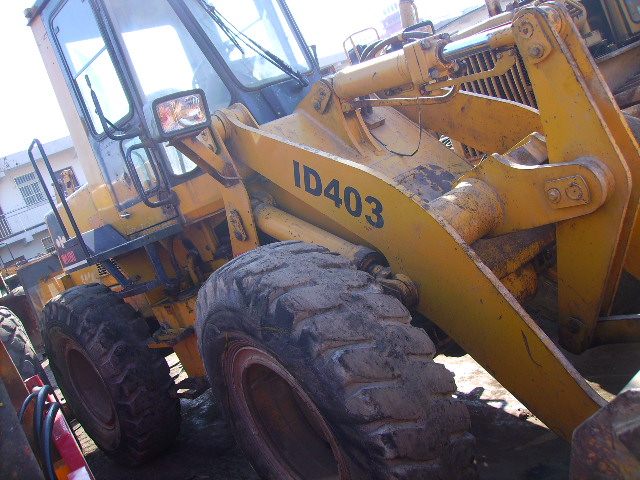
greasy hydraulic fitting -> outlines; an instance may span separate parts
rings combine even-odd
[[[386,267],[379,264],[372,264],[366,271],[372,275],[382,286],[385,292],[395,297],[409,309],[417,304],[419,299],[418,292],[416,285],[407,275],[401,274],[393,274],[390,267]]]
[[[438,81],[458,72],[459,68],[459,64],[454,60],[447,60],[442,53],[446,45],[450,43],[450,38],[448,34],[438,34],[404,46],[405,60],[411,74],[411,80],[414,85],[419,85],[431,81]],[[429,74],[425,76],[424,72]]]

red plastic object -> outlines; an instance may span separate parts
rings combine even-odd
[[[95,480],[81,450],[66,420],[59,410],[54,421],[53,432],[53,442],[56,449],[60,456],[67,465],[69,473],[67,475],[67,480]],[[40,387],[45,386],[37,375],[24,381],[25,385],[30,392],[36,387]],[[49,403],[57,400],[51,395],[49,395]]]

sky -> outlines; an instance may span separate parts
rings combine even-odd
[[[26,25],[23,11],[34,4],[36,0],[0,0],[0,64],[4,66],[0,72],[0,90],[2,97],[0,119],[0,158],[27,149],[33,138],[39,138],[43,143],[67,136],[68,132],[30,29]],[[323,56],[341,51],[344,39],[350,34],[369,26],[379,26],[385,8],[396,0],[322,0],[320,8],[309,9],[310,0],[288,0],[289,5],[308,43],[318,45],[319,55]],[[482,4],[484,0],[415,0],[421,18],[436,20],[453,11],[458,11],[472,5]]]

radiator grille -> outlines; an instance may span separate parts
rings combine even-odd
[[[109,273],[106,269],[102,263],[96,263],[96,265],[98,272],[99,276],[101,277],[109,275]],[[118,271],[122,272],[122,270],[115,260],[110,261],[114,264]]]
[[[518,54],[515,65],[509,71],[502,75],[485,79],[464,83],[461,88],[466,91],[513,101],[536,108],[537,104],[525,66],[520,56]],[[492,52],[485,52],[464,58],[462,61],[466,64],[468,75],[489,71],[495,67],[496,59],[496,54]],[[462,152],[467,159],[473,159],[481,156],[484,154],[467,145],[462,145]]]
[[[537,108],[537,104],[522,59],[518,56],[516,63],[506,74],[463,84],[463,89],[472,92],[513,101]],[[494,52],[487,52],[471,56],[463,60],[467,66],[469,75],[492,70],[495,66],[496,59]]]

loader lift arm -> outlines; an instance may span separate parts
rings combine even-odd
[[[525,167],[492,156],[461,179],[451,192],[430,203],[382,173],[364,165],[281,137],[276,126],[261,127],[241,104],[218,112],[214,126],[234,159],[340,225],[385,255],[393,271],[410,276],[420,292],[417,310],[442,328],[551,429],[568,441],[576,427],[606,403],[577,372],[502,283],[468,245],[488,234],[500,234],[558,221],[558,234],[561,323],[569,334],[564,343],[576,351],[588,348],[602,310],[606,310],[620,275],[637,210],[638,196],[630,171],[639,171],[638,147],[565,10],[552,5],[524,9],[508,27],[487,40],[487,47],[516,45],[524,54],[540,106],[540,119],[547,141],[549,164]],[[404,67],[401,53],[377,63],[379,67],[357,66],[334,78],[333,86],[320,81],[295,112],[347,140],[356,151],[372,153],[383,149],[371,133],[359,110],[348,107],[350,100],[380,90],[380,85],[350,87],[377,67],[385,80],[406,67],[407,76],[397,78],[415,83],[434,81],[420,64],[443,68],[440,54],[428,51],[415,62]],[[548,183],[581,177],[589,200],[570,202],[557,209]],[[451,203],[460,211],[474,209],[476,227],[463,229],[447,213]],[[493,162],[504,169],[503,176],[482,176]],[[264,162],[262,152],[278,152],[278,164]],[[332,202],[321,192],[331,184],[338,195]],[[549,84],[555,75],[568,79],[560,89]],[[478,202],[467,202],[469,184]],[[423,115],[428,116],[430,105],[421,105]],[[543,211],[532,220],[527,217],[534,211]],[[415,45],[404,50],[415,54]],[[529,198],[537,188],[537,199]],[[579,261],[587,255],[591,263]]]

